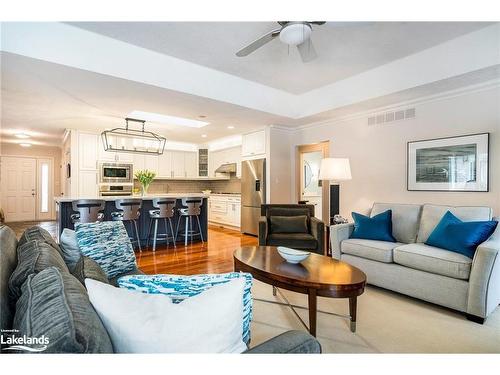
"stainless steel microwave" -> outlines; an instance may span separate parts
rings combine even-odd
[[[100,171],[99,176],[100,176],[99,183],[133,183],[133,164],[111,163],[101,163],[99,169]]]

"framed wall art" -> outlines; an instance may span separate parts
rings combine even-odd
[[[407,190],[412,191],[451,191],[484,192],[489,191],[489,133],[478,134],[409,142],[407,146]]]

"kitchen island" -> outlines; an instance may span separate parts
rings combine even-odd
[[[105,221],[111,220],[111,213],[119,210],[115,206],[116,199],[125,199],[129,198],[140,199],[143,201],[141,209],[141,213],[138,222],[139,235],[141,240],[141,246],[146,247],[148,231],[151,219],[149,217],[149,210],[154,209],[152,202],[153,198],[177,198],[177,208],[182,208],[181,199],[185,197],[199,198],[203,198],[203,203],[201,207],[201,214],[199,218],[204,239],[207,240],[208,218],[208,201],[209,195],[198,193],[171,193],[166,194],[151,194],[144,196],[110,196],[90,198],[56,197],[54,198],[56,205],[58,231],[59,237],[64,228],[75,229],[71,219],[71,215],[78,212],[73,211],[72,205],[72,201],[80,199],[100,199],[105,201],[104,218]],[[178,210],[176,209],[172,221],[174,232],[177,227],[177,223],[179,219]],[[130,237],[134,236],[130,225],[125,225]],[[158,225],[158,234],[164,234],[164,229],[163,225]],[[192,240],[197,242],[201,241],[198,235]],[[179,236],[176,242],[182,242],[184,238]],[[182,228],[178,228],[180,233]]]

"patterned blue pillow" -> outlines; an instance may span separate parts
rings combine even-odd
[[[229,281],[236,278],[245,277],[245,286],[243,296],[243,341],[248,344],[250,340],[250,323],[252,319],[252,298],[251,294],[252,280],[252,275],[248,273],[231,272],[223,274],[205,274],[186,276],[162,274],[156,275],[133,275],[120,277],[117,281],[119,287],[151,294],[163,294],[169,296],[174,303],[179,303],[185,299],[198,294],[212,287]]]
[[[75,228],[78,246],[82,254],[96,261],[103,270],[108,278],[111,278],[137,268],[136,260],[132,245],[128,236],[126,229],[121,221],[104,221],[106,222],[86,223],[79,223],[75,224]]]

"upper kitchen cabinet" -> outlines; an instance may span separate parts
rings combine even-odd
[[[159,171],[159,156],[155,155],[144,155],[145,161],[145,169],[152,171],[157,175],[158,175]]]
[[[145,155],[141,154],[133,154],[133,165],[134,173],[138,170],[144,170],[145,168]]]
[[[244,157],[252,157],[258,155],[264,155],[266,152],[266,135],[265,130],[259,131],[243,135],[242,140],[242,150],[241,155]]]
[[[185,157],[184,161],[185,169],[185,176],[188,178],[193,178],[198,177],[198,156],[196,152],[185,152]]]
[[[161,178],[171,178],[172,176],[172,152],[170,151],[165,150],[162,155],[161,154],[158,158],[158,177]]]
[[[215,173],[215,170],[224,164],[236,164],[236,176],[241,178],[241,158],[242,148],[239,146],[220,150],[214,151],[209,154],[209,175],[212,177],[220,177],[224,175],[222,174]]]
[[[157,157],[157,165],[153,165],[151,160],[149,166],[146,162],[145,168],[153,170],[153,166],[157,168],[157,174],[158,178],[169,179],[175,178],[179,179],[190,178],[198,178],[198,157],[196,152],[181,151],[173,150],[166,150],[163,154]],[[147,159],[150,156],[146,156]]]
[[[184,178],[185,176],[185,152],[181,151],[172,151],[172,177],[175,178]]]
[[[133,159],[134,173],[136,172],[134,171],[142,170],[146,169],[155,172],[157,176],[159,173],[159,156],[154,155],[134,154],[133,155]]]
[[[80,170],[90,170],[97,171],[98,144],[99,146],[99,136],[95,134],[86,133],[78,132],[78,165]]]

